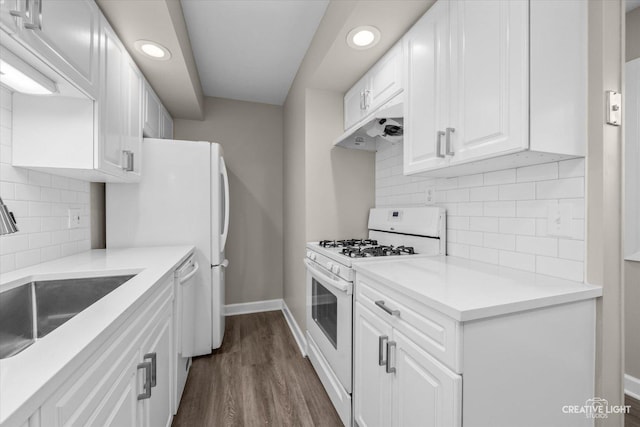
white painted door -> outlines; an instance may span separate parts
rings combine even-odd
[[[125,115],[123,111],[124,95],[124,77],[123,68],[126,56],[124,48],[111,28],[105,22],[102,31],[102,69],[103,75],[100,102],[100,134],[98,144],[98,154],[97,169],[110,174],[118,176],[123,174],[122,161],[124,145]]]
[[[528,149],[528,51],[528,2],[507,0],[458,0],[451,2],[452,72],[455,80],[452,85],[452,98],[455,102],[452,109],[456,113],[449,126],[456,131],[448,132],[456,153],[451,158],[451,164],[462,163]]]
[[[21,11],[25,17],[17,35],[32,49],[36,51],[68,78],[87,92],[93,99],[97,99],[99,89],[98,80],[98,47],[100,12],[93,0],[26,0],[21,2]]]
[[[404,123],[404,174],[410,174],[446,167],[444,131],[449,125],[450,92],[449,87],[450,71],[449,62],[450,50],[449,1],[439,1],[425,14],[405,36],[403,40],[406,56]]]
[[[373,111],[382,105],[394,96],[402,91],[403,87],[403,48],[402,43],[397,43],[394,47],[381,58],[374,66],[368,74],[370,75],[370,87],[369,92],[366,92],[365,102],[368,111]]]
[[[97,410],[88,421],[86,425],[104,426],[107,427],[132,426],[137,424],[139,403],[138,399],[137,376],[137,368],[138,360],[136,351],[135,356],[131,361],[126,370],[122,372],[112,387],[108,395],[99,406]]]
[[[354,359],[354,418],[359,427],[372,427],[377,426],[386,427],[391,425],[391,399],[393,374],[386,371],[386,355],[387,343],[392,337],[392,329],[390,325],[359,303],[355,303],[355,310],[354,324],[355,332]]]
[[[368,75],[366,75],[361,79],[344,95],[344,126],[345,130],[350,128],[364,117],[367,113],[365,105],[365,92],[368,88]]]
[[[393,421],[390,425],[399,427],[408,426],[437,427],[460,427],[462,415],[462,377],[454,373],[444,366],[400,332],[393,330],[393,340],[388,344],[393,347],[389,356],[391,365],[396,369],[393,387]]]
[[[166,310],[156,329],[152,332],[148,341],[143,344],[141,358],[150,355],[155,355],[155,367],[152,362],[152,380],[151,397],[142,401],[144,418],[142,425],[149,427],[164,426],[169,426],[173,414],[172,409],[172,395],[175,386],[173,373],[175,369],[174,362],[173,329],[173,319],[171,310]],[[148,357],[144,360],[152,360]]]
[[[171,116],[163,106],[161,109],[162,120],[162,139],[173,139],[173,121]]]

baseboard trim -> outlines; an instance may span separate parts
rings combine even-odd
[[[224,306],[224,310],[225,316],[229,316],[263,312],[281,310],[283,306],[283,299],[274,299],[272,300],[257,301],[245,303],[229,304]]]
[[[630,375],[625,374],[624,379],[624,389],[626,394],[632,397],[637,400],[640,400],[640,379],[634,377]]]
[[[290,329],[303,357],[306,357],[307,353],[307,341],[303,333],[285,302],[283,299],[282,304],[282,311]]]

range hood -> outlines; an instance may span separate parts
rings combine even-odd
[[[345,148],[369,151],[377,151],[378,143],[382,143],[389,142],[393,143],[402,141],[403,137],[403,94],[400,93],[385,104],[356,124],[335,140],[334,145]]]

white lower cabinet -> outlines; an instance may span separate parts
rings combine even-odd
[[[170,425],[172,417],[171,394],[174,386],[173,371],[175,360],[173,341],[173,279],[165,279],[161,287],[137,313],[116,331],[108,341],[100,346],[93,354],[40,408],[41,427],[84,426],[147,426],[162,427]]]
[[[580,405],[594,397],[595,341],[595,300],[586,300],[465,321],[456,320],[402,292],[398,288],[357,272],[355,281],[353,417],[358,427],[392,426],[397,427],[485,427],[489,426],[528,427],[550,426],[579,427],[593,426],[593,420],[580,415],[562,413],[563,405]]]
[[[440,363],[399,331],[395,329],[381,317],[373,313],[360,303],[356,303],[355,319],[354,405],[355,419],[359,427],[388,426],[428,426],[455,427],[461,424],[462,378]]]

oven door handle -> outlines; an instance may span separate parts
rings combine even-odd
[[[307,268],[313,273],[321,278],[323,282],[325,282],[340,291],[348,294],[352,294],[352,288],[349,284],[341,283],[337,280],[334,279],[328,276],[324,273],[315,267],[312,262],[306,259],[304,261]]]

